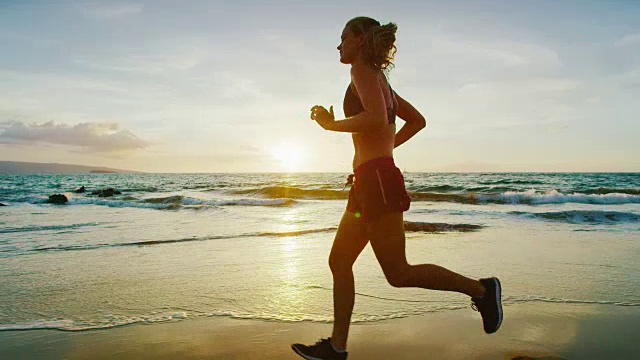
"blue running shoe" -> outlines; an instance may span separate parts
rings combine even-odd
[[[502,322],[503,316],[501,301],[501,285],[498,279],[494,277],[480,280],[485,288],[485,295],[481,298],[472,298],[472,308],[475,310],[480,312],[483,320],[484,331],[488,334],[495,333],[500,327]]]

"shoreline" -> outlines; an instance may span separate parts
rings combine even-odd
[[[505,307],[505,321],[498,333],[491,335],[484,334],[479,314],[471,310],[455,310],[371,323],[354,324],[351,328],[348,349],[350,353],[349,359],[424,359],[622,359],[631,358],[640,351],[640,328],[636,327],[640,320],[640,311],[635,307],[580,304],[519,304]],[[154,359],[169,358],[192,359],[299,359],[290,349],[290,344],[295,342],[312,343],[331,334],[331,323],[285,322],[210,317],[152,324],[136,324],[109,329],[82,331],[39,330],[5,331],[0,333],[0,353],[4,359],[44,358],[49,359]]]

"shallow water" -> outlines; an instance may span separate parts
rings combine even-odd
[[[81,175],[0,175],[0,202],[9,205],[0,209],[0,330],[47,328],[74,330],[105,328],[134,323],[153,323],[211,316],[289,321],[328,321],[332,320],[331,275],[326,261],[346,199],[345,174],[85,174]],[[405,215],[407,234],[407,257],[411,263],[432,262],[473,277],[498,275],[504,285],[504,305],[529,302],[588,303],[630,307],[640,306],[640,271],[637,265],[640,252],[640,174],[409,174],[404,175],[414,203]],[[396,289],[388,286],[369,246],[355,265],[357,299],[353,318],[354,322],[376,321],[469,307],[467,298],[458,294],[412,289]],[[92,190],[114,187],[123,193],[106,199],[89,194]],[[71,201],[66,205],[46,204],[49,194],[66,193]],[[79,195],[72,191],[83,184],[89,192]]]

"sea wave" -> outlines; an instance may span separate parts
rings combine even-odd
[[[623,194],[636,195],[640,195],[640,188],[614,188],[598,187],[600,188],[589,189],[584,191],[584,193],[589,194]]]
[[[506,204],[528,204],[532,205],[547,204],[577,203],[586,204],[609,205],[640,203],[640,196],[620,193],[596,194],[573,193],[569,194],[565,194],[554,190],[543,193],[539,193],[533,190],[522,192],[508,192],[499,194],[487,195],[474,195],[478,202]]]
[[[293,231],[287,232],[265,232],[257,233],[252,236],[265,237],[286,237],[297,236],[315,233],[330,232],[338,229],[335,227],[329,227],[327,228],[313,229]]]
[[[502,185],[509,184],[530,185],[537,185],[546,184],[543,181],[530,179],[531,180],[509,179],[501,179],[497,180],[490,180],[477,182],[480,184],[485,185]]]
[[[212,207],[233,206],[255,206],[278,207],[286,207],[295,205],[297,202],[292,199],[252,199],[248,198],[240,199],[201,199],[177,195],[170,196],[140,199],[129,197],[107,199],[101,198],[71,198],[67,205],[96,205],[121,208],[128,207],[147,209],[169,210],[190,209],[199,209]]]
[[[135,324],[147,324],[160,323],[186,319],[188,316],[186,311],[178,311],[151,315],[123,316],[110,316],[106,319],[98,321],[86,321],[66,319],[44,320],[38,320],[13,324],[0,324],[0,332],[5,331],[49,330],[55,330],[77,332],[83,331],[107,329]]]
[[[64,193],[68,200],[64,206],[85,205],[92,205],[105,206],[117,208],[133,208],[165,210],[194,209],[199,209],[211,207],[234,206],[255,206],[278,207],[287,207],[292,206],[298,203],[296,200],[289,198],[265,199],[261,198],[242,198],[220,199],[202,199],[180,195],[172,195],[156,197],[143,198],[139,198],[129,195],[116,196],[104,198],[94,197],[70,193]],[[37,195],[30,195],[17,198],[11,200],[15,203],[24,203],[40,205],[44,205],[48,204],[49,200],[47,196]]]
[[[572,223],[575,224],[611,224],[635,222],[640,222],[640,215],[628,212],[589,210],[570,210],[566,211],[542,212],[541,213],[513,211],[508,214],[521,215],[529,217],[548,221]]]
[[[570,299],[554,297],[547,297],[535,295],[522,295],[518,296],[507,296],[503,298],[503,304],[512,304],[532,302],[560,303],[567,304],[592,304],[607,305],[629,307],[636,307],[640,306],[640,303],[636,302],[620,301],[595,300],[589,299]]]
[[[636,307],[640,306],[640,302],[619,301],[587,299],[571,299],[555,297],[548,297],[537,295],[514,295],[510,296],[504,296],[501,302],[505,305],[533,302],[562,303],[571,304],[594,304],[618,306],[631,307]],[[400,298],[382,297],[364,293],[356,292],[356,295],[366,297],[373,298],[378,300],[387,301],[411,303],[443,303],[439,300],[432,300],[412,299]],[[304,285],[302,289],[316,289],[328,291],[332,291],[332,288],[315,285]]]
[[[66,319],[46,320],[38,320],[13,324],[0,324],[0,332],[39,330],[54,330],[72,332],[79,332],[109,329],[137,324],[151,325],[161,323],[174,322],[189,319],[208,317],[220,317],[243,320],[275,321],[289,323],[307,322],[324,323],[329,323],[333,320],[331,315],[322,316],[315,314],[294,314],[286,315],[264,312],[257,313],[241,311],[216,310],[207,313],[189,312],[181,311],[165,313],[160,315],[150,315],[120,316],[113,318],[95,321],[86,321]],[[395,312],[391,314],[381,315],[357,315],[352,319],[352,323],[361,323],[376,322],[422,314],[426,311],[408,311]],[[454,310],[462,308],[461,306],[444,305],[427,312],[434,312],[446,310]]]
[[[468,204],[477,204],[478,202],[473,194],[448,194],[440,193],[418,192],[409,192],[409,195],[412,201],[442,202],[450,202]]]
[[[259,311],[213,309],[208,311],[196,311],[180,309],[168,309],[161,312],[153,312],[147,315],[108,315],[101,319],[92,320],[56,319],[44,319],[4,324],[0,324],[0,332],[39,330],[43,329],[76,332],[108,329],[135,324],[143,324],[148,325],[207,317],[223,317],[241,320],[252,320],[275,321],[291,323],[305,322],[328,323],[333,319],[331,314],[322,315],[318,314],[283,314]],[[430,303],[428,307],[415,307],[399,308],[390,313],[373,315],[357,314],[351,322],[358,323],[374,323],[392,319],[403,318],[447,311],[453,311],[468,308],[468,304],[459,302],[449,303],[442,301],[379,297],[362,293],[356,293],[356,296],[372,298],[383,302],[420,303]],[[562,304],[589,304],[622,307],[639,307],[640,303],[634,302],[610,300],[572,299],[531,295],[503,296],[502,305],[507,306],[535,302]],[[314,287],[331,292],[330,288]]]
[[[124,188],[118,189],[118,190],[124,193],[129,192],[156,192],[160,189],[154,186],[141,186],[139,187]]]
[[[608,188],[602,187],[585,189],[581,192],[552,190],[544,191],[534,189],[524,190],[508,186],[474,186],[470,184],[466,186],[452,185],[406,186],[412,201],[445,202],[480,205],[485,204],[526,204],[533,205],[575,203],[601,205],[636,204],[640,203],[640,188]],[[299,199],[320,200],[347,200],[350,188],[340,189],[333,189],[322,186],[305,187],[297,186],[281,186],[266,186],[232,190],[225,190],[218,199],[201,199],[178,194],[165,195],[160,193],[155,197],[144,197],[140,199],[130,194],[105,198],[100,198],[74,193],[64,193],[70,201],[66,205],[91,204],[115,207],[131,207],[173,210],[184,208],[197,208],[221,206],[294,206]],[[36,204],[48,203],[48,197],[40,195],[28,195],[11,199],[12,202],[24,202]],[[147,190],[152,191],[154,187]]]
[[[470,232],[477,231],[483,228],[485,226],[473,224],[460,224],[438,223],[417,222],[413,222],[405,221],[404,224],[405,231],[414,232],[427,232],[431,233],[450,232]]]
[[[89,223],[85,223],[62,225],[41,225],[18,227],[9,227],[0,229],[0,234],[5,233],[30,232],[39,231],[54,231],[71,229],[75,229],[90,226],[96,226],[100,224],[96,222],[91,222]]]
[[[0,324],[0,332],[39,330],[55,330],[73,332],[78,332],[109,329],[136,324],[150,325],[160,323],[172,322],[205,317],[220,317],[243,320],[276,321],[286,323],[312,322],[317,323],[330,323],[334,317],[330,314],[323,315],[317,314],[285,314],[261,311],[219,310],[214,310],[206,312],[196,311],[180,311],[164,312],[160,314],[121,316],[110,316],[106,318],[92,321],[65,319],[38,320],[8,324]],[[404,309],[385,314],[356,314],[352,320],[353,323],[373,323],[388,320],[423,315],[427,313],[456,310],[467,308],[469,305],[454,304],[454,305],[441,302],[440,305],[433,305],[428,309]]]
[[[554,204],[575,203],[601,205],[611,205],[640,203],[640,196],[636,195],[620,193],[596,194],[573,193],[569,194],[565,194],[554,190],[543,193],[533,190],[527,191],[510,191],[492,194],[480,194],[476,193],[462,194],[420,193],[412,192],[409,197],[414,201],[448,202],[468,204],[527,204],[531,205]]]
[[[552,190],[543,192],[532,189],[525,191],[520,191],[515,188],[506,186],[497,187],[479,186],[465,188],[452,185],[433,185],[435,186],[408,187],[412,201],[449,202],[467,204],[528,204],[532,205],[574,203],[612,205],[621,204],[640,203],[640,189],[621,189],[600,188],[587,190],[583,193],[578,192],[564,193],[557,190]],[[238,190],[233,193],[244,195],[257,195],[273,199],[306,199],[323,200],[346,199],[348,195],[348,190],[310,189],[288,186],[267,186],[257,188]],[[504,181],[500,182],[494,181],[492,185],[500,183],[519,183]]]
[[[233,193],[242,195],[247,194],[260,195],[272,198],[311,199],[324,200],[346,199],[348,196],[348,191],[344,191],[325,189],[305,189],[297,187],[277,186],[268,186],[266,187],[238,190]]]
[[[108,248],[152,246],[157,245],[165,245],[179,243],[196,242],[256,237],[289,237],[302,236],[311,234],[332,232],[337,230],[337,227],[320,228],[302,229],[294,231],[278,232],[258,232],[228,235],[193,237],[173,239],[146,240],[118,243],[102,243],[49,246],[43,245],[29,249],[24,249],[9,251],[3,251],[1,256],[16,256],[39,252],[68,251],[77,251],[94,250]],[[483,228],[481,225],[414,222],[405,221],[404,226],[406,232],[426,232],[431,233],[454,232],[466,232],[477,231]]]
[[[419,186],[415,188],[415,191],[420,192],[456,192],[468,190],[464,186],[444,185],[432,185],[430,186]]]
[[[35,252],[62,251],[94,250],[103,248],[134,247],[172,244],[176,243],[195,242],[230,239],[257,237],[283,237],[300,236],[310,234],[335,231],[338,228],[332,227],[327,228],[309,229],[304,229],[296,231],[282,232],[260,232],[231,235],[209,236],[172,239],[147,240],[119,243],[101,243],[93,244],[71,245],[49,246],[42,246],[27,250],[21,250],[21,253],[11,255],[24,255]]]
[[[514,192],[522,190],[517,188],[512,187],[502,186],[481,186],[479,187],[471,187],[467,189],[467,192],[471,194],[479,193],[482,194],[491,194],[509,192]]]

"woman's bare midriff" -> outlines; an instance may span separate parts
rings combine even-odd
[[[354,170],[360,165],[370,160],[380,157],[392,157],[394,148],[396,124],[388,124],[386,127],[379,131],[371,133],[353,133],[352,136],[355,152],[353,163],[353,168]]]
[[[395,143],[395,138],[396,126],[394,122],[386,125],[382,130],[370,133],[353,133],[352,136],[355,152],[352,166],[354,170],[360,165],[365,163],[370,160],[381,157],[392,157]],[[378,78],[380,85],[384,89],[385,104],[389,104],[395,100],[391,92],[386,79],[381,72]],[[386,105],[387,109],[392,105]],[[395,105],[397,108],[397,100]]]

